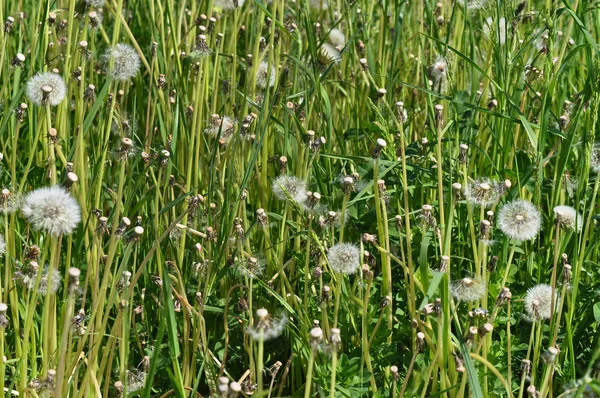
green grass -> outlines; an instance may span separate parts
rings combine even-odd
[[[97,9],[82,2],[9,0],[0,3],[0,97],[0,205],[11,204],[37,188],[62,183],[81,206],[81,221],[73,233],[54,236],[36,228],[21,210],[0,213],[6,251],[0,261],[0,301],[9,305],[0,322],[0,379],[4,380],[0,396],[101,397],[126,396],[385,397],[525,397],[536,391],[538,397],[600,396],[600,289],[598,201],[600,159],[592,157],[600,108],[600,4],[594,1],[484,1],[441,1],[322,1],[275,1],[245,0],[239,9],[222,9],[226,1],[107,0]],[[516,241],[502,232],[499,216],[505,204],[516,199],[528,200],[540,211],[541,229],[532,240]],[[37,73],[55,70],[67,83],[65,97],[57,106],[38,106],[28,98],[26,83]],[[118,42],[132,46],[140,57],[140,70],[131,78],[117,81],[106,71],[120,66],[102,55]],[[488,206],[478,206],[464,188],[487,177],[494,192]],[[327,251],[338,242],[357,245],[361,258],[339,263]],[[35,267],[59,270],[63,282],[55,294],[40,294],[45,278]],[[554,207],[571,205],[579,214],[580,230],[560,223]],[[529,309],[525,303],[528,290],[539,284],[551,285],[552,295]],[[299,195],[273,182],[277,176],[296,176],[312,194]],[[344,32],[340,62],[331,61],[337,31]],[[469,278],[485,292],[467,300],[460,292],[471,288]],[[545,306],[550,314],[532,322],[527,316]],[[80,269],[79,285],[67,274],[70,267]],[[65,184],[71,171],[78,181]],[[347,265],[359,266],[348,276]]]

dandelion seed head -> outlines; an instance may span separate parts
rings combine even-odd
[[[435,60],[431,66],[431,74],[435,81],[438,82],[445,80],[447,72],[447,62],[445,58],[439,55]]]
[[[319,50],[318,58],[321,63],[326,64],[333,62],[336,63],[341,62],[342,58],[341,52],[333,44],[329,43],[323,43]]]
[[[48,233],[53,236],[66,235],[71,234],[81,221],[81,211],[78,202],[66,191],[61,186],[55,186],[39,188],[29,193],[24,199],[21,208],[21,212],[31,225],[34,230],[40,230]]]
[[[526,314],[530,320],[540,320],[549,319],[551,315],[552,291],[552,287],[546,284],[538,284],[528,290],[524,300]],[[556,295],[555,296],[556,303],[558,301]]]
[[[138,54],[134,48],[127,44],[120,43],[112,47],[108,48],[103,58],[107,71],[112,78],[119,81],[126,80],[135,77],[139,70],[141,65],[140,58]]]
[[[488,17],[484,22],[483,28],[483,32],[488,38],[492,38],[492,33],[494,33],[496,39],[500,45],[504,45],[506,42],[507,34],[506,23],[506,18],[502,17],[498,20],[498,24],[494,21],[492,17]]]
[[[244,0],[215,0],[214,6],[225,10],[232,10],[236,8],[242,7],[244,3]]]
[[[510,238],[520,241],[526,241],[533,240],[538,234],[541,228],[542,217],[538,209],[530,201],[518,199],[507,203],[503,206],[499,213],[497,221],[498,228],[506,235]]]
[[[276,68],[272,64],[270,68],[268,62],[264,61],[259,64],[257,69],[256,76],[256,84],[259,88],[264,89],[272,87],[275,85],[276,77]]]
[[[553,208],[556,218],[556,220],[562,228],[575,230],[579,233],[582,229],[583,223],[582,215],[577,212],[573,207],[562,205],[560,205]]]
[[[52,72],[45,72],[43,73],[38,73],[29,79],[26,86],[26,94],[30,101],[36,105],[41,106],[49,105],[52,106],[56,106],[62,102],[66,95],[67,90],[65,82],[61,76]]]
[[[266,341],[274,339],[280,336],[283,332],[288,321],[287,317],[283,315],[271,317],[266,309],[262,308],[257,311],[257,319],[255,325],[247,328],[246,331],[251,338],[256,341]]]
[[[238,264],[237,269],[240,275],[247,278],[252,279],[256,278],[263,274],[265,269],[265,262],[261,259],[254,257],[250,257],[248,260],[242,263]]]
[[[39,272],[42,272],[37,292],[41,295],[51,294],[55,294],[61,285],[62,277],[59,271],[53,268],[50,273],[49,268],[47,265],[41,270],[37,263],[33,262],[29,264],[30,265],[18,267],[14,274],[14,278],[26,288],[30,291],[34,289]]]
[[[345,47],[346,41],[344,33],[340,30],[335,28],[329,32],[329,39],[330,43],[334,45],[338,50],[340,50]]]
[[[91,8],[98,8],[103,7],[105,0],[85,0],[86,5]]]
[[[235,120],[227,116],[220,117],[218,114],[213,114],[211,117],[211,123],[208,128],[204,130],[204,134],[214,137],[220,136],[221,139],[225,140],[225,142],[229,142],[233,136],[235,132],[236,124]]]
[[[0,234],[0,255],[2,255],[6,253],[6,243],[4,237],[4,235]]]
[[[467,202],[477,206],[486,207],[491,205],[497,201],[500,195],[500,191],[497,189],[497,185],[488,178],[481,178],[470,182],[464,187],[464,195]]]
[[[360,250],[356,245],[349,243],[338,243],[330,248],[327,253],[327,259],[331,269],[335,272],[348,275],[353,274],[358,270],[360,263]]]
[[[14,212],[19,209],[21,201],[21,196],[12,192],[7,188],[3,188],[0,192],[0,214],[10,214]]]
[[[294,176],[281,175],[273,180],[272,187],[273,194],[280,200],[285,200],[290,199],[297,203],[303,203],[307,199],[306,190],[306,182]]]
[[[452,294],[457,300],[466,301],[466,302],[478,300],[486,294],[486,289],[484,284],[479,281],[475,279],[469,278],[464,278],[459,280],[453,281],[451,284],[450,290]]]
[[[593,171],[599,174],[600,174],[600,142],[596,142],[592,147],[591,157],[590,162],[590,166]]]

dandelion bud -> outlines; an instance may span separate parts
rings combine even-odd
[[[321,328],[320,327],[316,327],[310,330],[310,341],[311,347],[313,350],[317,350],[322,340],[323,336],[323,332]]]
[[[493,331],[493,325],[490,323],[486,323],[480,327],[479,329],[479,333],[482,337],[486,337],[485,336]]]
[[[467,161],[467,157],[468,145],[464,144],[460,144],[459,147],[459,161],[461,164],[465,164]]]
[[[66,190],[69,190],[72,186],[72,185],[78,181],[78,178],[76,174],[72,172],[68,172],[62,185]]]
[[[464,366],[464,363],[462,358],[459,354],[455,353],[454,356],[456,370],[457,372],[464,373],[466,370]]]
[[[367,71],[369,68],[367,63],[367,59],[365,58],[361,58],[359,61],[360,65],[364,71]]]
[[[417,332],[416,337],[416,347],[418,352],[423,352],[425,347],[426,342],[425,341],[425,334],[421,332]]]
[[[450,261],[450,257],[446,255],[442,255],[440,258],[440,263],[439,272],[447,272]]]
[[[338,350],[341,344],[340,328],[331,328],[330,331],[331,335],[330,336],[330,345],[333,350],[336,351]]]
[[[10,33],[14,23],[14,18],[10,16],[8,16],[4,24],[4,31],[7,35],[8,34]]]
[[[563,277],[564,283],[570,283],[572,274],[572,268],[570,264],[564,264],[563,267]]]
[[[8,308],[7,304],[3,303],[0,303],[0,328],[5,328],[9,325],[9,321],[7,317],[7,312]]]
[[[78,287],[79,285],[79,279],[81,272],[79,269],[72,267],[68,269],[68,290],[70,294],[74,293]]]
[[[545,351],[542,355],[542,359],[544,363],[548,365],[553,363],[555,359],[559,352],[558,348],[554,347],[549,347],[547,351]]]
[[[26,57],[22,53],[18,53],[15,57],[11,62],[11,66],[17,68],[18,68],[22,67],[25,61]]]
[[[381,153],[386,146],[387,146],[387,142],[382,138],[378,138],[375,142],[375,149],[373,149],[373,154],[372,152],[373,159],[378,159],[381,154]]]

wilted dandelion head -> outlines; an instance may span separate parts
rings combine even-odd
[[[42,271],[36,262],[32,262],[25,266],[18,267],[14,274],[15,280],[22,284],[27,289],[32,291],[35,287],[36,281],[40,272],[42,272],[37,291],[40,295],[55,294],[60,286],[61,285],[62,277],[59,271],[53,268],[51,272],[49,271],[49,267],[45,266]]]
[[[591,157],[590,162],[590,166],[593,171],[599,174],[600,174],[600,142],[596,142],[592,147]]]
[[[500,45],[504,45],[507,37],[506,20],[504,17],[501,17],[496,24],[492,17],[488,17],[484,22],[483,29],[484,34],[489,38],[492,38],[492,32],[494,32],[496,39]]]
[[[59,186],[52,186],[37,189],[29,193],[24,199],[21,208],[22,213],[31,225],[34,230],[41,230],[55,236],[71,234],[78,225],[81,220],[81,211],[78,202],[69,193]]]
[[[280,200],[285,200],[290,199],[297,203],[302,203],[307,199],[306,190],[306,182],[294,176],[281,175],[273,180],[272,187],[273,194]]]
[[[440,81],[445,80],[447,72],[447,67],[448,67],[446,59],[442,56],[438,56],[433,63],[430,68],[431,72],[431,75],[436,82]]]
[[[236,124],[234,120],[228,116],[221,117],[217,114],[212,114],[211,119],[210,126],[204,130],[204,134],[214,137],[218,137],[220,132],[220,138],[225,140],[227,142],[232,138],[235,131]]]
[[[497,185],[488,178],[482,178],[469,182],[464,189],[464,194],[467,201],[468,202],[475,205],[485,207],[490,206],[498,200],[500,192],[497,188]]]
[[[529,319],[532,320],[539,320],[548,319],[551,317],[552,287],[546,284],[538,284],[528,290],[524,300],[525,306],[525,310]],[[555,297],[555,301],[557,302],[557,297]]]
[[[338,243],[330,248],[327,253],[327,259],[330,266],[333,271],[347,275],[354,274],[360,266],[360,250],[356,245],[349,243]]]
[[[518,199],[505,204],[500,211],[498,218],[497,225],[502,232],[510,238],[520,241],[528,241],[534,239],[541,229],[541,215],[538,209],[530,201]]]
[[[453,296],[458,300],[467,302],[477,300],[481,298],[486,292],[486,288],[484,284],[477,280],[468,277],[459,280],[453,281],[450,289]]]
[[[583,224],[582,215],[577,212],[573,207],[562,205],[560,205],[553,208],[556,217],[556,221],[562,228],[567,229],[572,229],[581,232]]]
[[[238,264],[237,269],[240,275],[247,278],[252,279],[256,278],[261,275],[265,269],[265,265],[264,261],[254,257],[250,257],[249,259],[242,263]]]
[[[279,337],[285,328],[287,321],[287,317],[285,316],[272,317],[264,307],[256,311],[256,321],[254,326],[249,326],[246,331],[253,340],[260,341],[258,340],[267,341]]]
[[[341,30],[333,28],[329,33],[329,40],[331,44],[332,44],[339,50],[343,49],[345,46],[346,42],[344,33]]]
[[[215,0],[214,4],[215,6],[224,10],[231,10],[237,8],[242,7],[244,3],[244,0]]]
[[[328,64],[332,62],[337,63],[341,61],[342,57],[341,53],[336,46],[330,43],[323,43],[319,50],[318,57],[319,61],[323,64]]]
[[[85,3],[88,7],[93,8],[99,8],[103,6],[105,1],[106,0],[85,0]]]
[[[56,106],[62,102],[66,95],[67,88],[63,78],[58,74],[50,72],[46,72],[42,73],[39,73],[30,78],[26,87],[26,94],[30,101],[36,105],[40,106],[44,106],[48,105],[52,106]]]
[[[12,192],[7,188],[2,188],[0,192],[0,214],[10,214],[16,211],[20,206],[20,195],[16,194]]]
[[[112,47],[108,48],[104,56],[104,60],[107,71],[112,78],[116,80],[127,80],[134,77],[139,71],[141,64],[139,55],[134,48],[126,44],[120,43]]]
[[[276,78],[276,68],[272,64],[270,68],[268,62],[264,61],[259,64],[257,69],[256,76],[256,85],[260,88],[264,89],[269,88],[274,86]]]

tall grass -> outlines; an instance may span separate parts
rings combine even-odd
[[[153,0],[55,1],[8,0],[0,3],[0,72],[1,228],[6,247],[1,263],[0,346],[0,396],[98,397],[291,396],[539,397],[599,396],[600,338],[598,192],[600,185],[600,147],[595,147],[599,110],[600,11],[596,3],[578,1],[404,1],[262,0],[157,1]],[[28,216],[23,199],[36,188],[59,184],[78,202],[82,217],[75,230],[51,234]],[[37,73],[54,71],[66,82],[65,99],[55,104],[33,101],[26,85]],[[114,59],[119,44],[128,44],[140,61]],[[530,202],[532,210],[511,210],[518,199]],[[55,293],[51,287],[56,270],[62,280]]]

